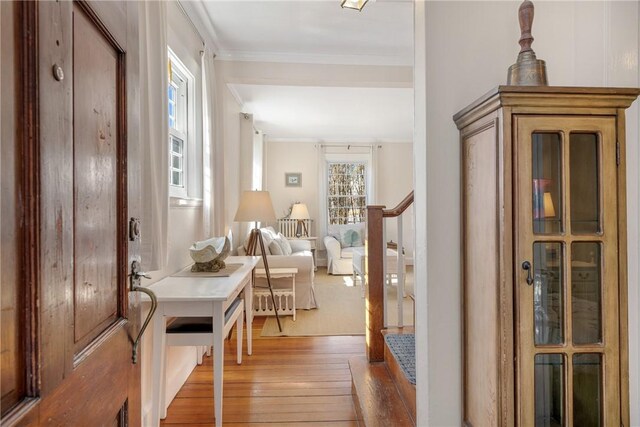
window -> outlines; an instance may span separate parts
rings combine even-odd
[[[327,193],[328,223],[331,225],[338,224],[359,223],[365,221],[366,209],[366,166],[365,162],[330,162],[328,165],[328,184]]]
[[[191,130],[193,126],[193,77],[175,54],[169,49],[168,119],[169,129],[169,193],[171,197],[188,198],[187,183],[188,185],[189,145],[193,143]]]

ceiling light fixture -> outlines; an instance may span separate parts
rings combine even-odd
[[[342,0],[341,7],[343,8],[354,9],[359,11],[363,10],[362,9],[368,1],[369,0]]]

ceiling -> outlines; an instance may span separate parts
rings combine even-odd
[[[313,64],[337,64],[369,66],[411,66],[413,61],[413,3],[409,0],[370,0],[361,12],[340,8],[340,0],[254,1],[241,0],[229,1],[214,0],[201,2],[211,38],[215,40],[219,59],[229,60],[277,62]],[[413,130],[413,91],[409,88],[386,87],[377,81],[373,87],[320,87],[300,86],[278,80],[277,84],[228,84],[229,88],[240,103],[244,112],[254,114],[256,129],[263,131],[271,139],[360,142],[411,141]]]
[[[245,112],[254,114],[255,127],[261,130],[271,139],[320,142],[326,141],[339,142],[406,142],[412,140],[413,126],[413,88],[365,88],[281,86],[234,84],[229,87],[243,100]]]

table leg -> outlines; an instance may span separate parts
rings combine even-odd
[[[223,380],[224,360],[224,313],[222,301],[217,301],[213,303],[213,361],[214,379],[213,377],[214,395],[214,404],[215,426],[222,427]]]
[[[244,297],[246,318],[247,340],[247,354],[252,356],[252,325],[254,313],[253,302],[253,283],[251,279],[250,279],[249,283],[246,284],[244,288]]]
[[[151,356],[152,364],[152,409],[151,414],[153,427],[158,427],[160,424],[160,418],[163,411],[162,407],[164,400],[163,396],[164,392],[163,386],[165,374],[164,369],[166,353],[165,352],[165,332],[164,316],[159,306],[154,316],[153,327],[153,347]]]
[[[297,320],[296,319],[296,304],[295,285],[295,278],[296,274],[292,274],[292,299],[293,317],[293,321]]]

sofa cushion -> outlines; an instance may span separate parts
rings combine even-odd
[[[355,224],[350,224],[330,225],[328,229],[328,234],[338,240],[342,248],[363,246],[364,242],[364,233],[365,223],[357,223]]]
[[[283,254],[287,256],[292,254],[292,248],[288,240],[282,233],[278,233],[276,240],[281,247],[282,249]]]
[[[284,255],[281,245],[279,244],[277,240],[273,240],[269,245],[269,250],[271,255]]]
[[[363,245],[363,241],[361,231],[355,228],[346,228],[341,231],[340,239],[341,247],[345,248],[350,247],[359,247]]]
[[[353,258],[353,254],[354,252],[363,248],[363,246],[358,246],[360,247],[351,247],[343,248],[341,251],[341,258]]]
[[[271,255],[269,247],[271,243],[278,234],[273,228],[274,227],[268,226],[270,227],[265,227],[260,229],[265,248],[267,255]],[[245,240],[243,246],[246,251],[248,247],[250,233]],[[259,242],[257,242],[256,255],[260,255],[262,254]]]

